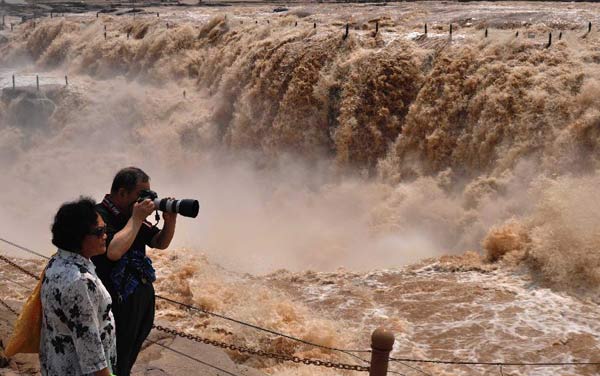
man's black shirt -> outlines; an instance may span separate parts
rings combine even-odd
[[[113,298],[115,302],[126,299],[137,287],[141,283],[150,283],[155,280],[154,271],[150,260],[146,255],[146,246],[150,244],[155,235],[161,231],[148,222],[144,220],[131,247],[120,260],[116,261],[109,260],[106,253],[92,257],[98,275]],[[123,229],[128,222],[128,218],[117,209],[107,196],[102,203],[97,205],[96,209],[106,223],[107,229],[107,249],[115,234]]]

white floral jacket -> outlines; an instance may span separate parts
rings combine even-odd
[[[49,262],[42,284],[41,297],[43,314],[40,347],[40,358],[41,374],[45,376],[88,375],[107,367],[112,371],[116,363],[116,347],[115,324],[111,308],[111,297],[96,274],[95,267],[92,262],[79,254],[59,249]]]

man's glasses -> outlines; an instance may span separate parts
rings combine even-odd
[[[102,237],[105,233],[106,234],[107,229],[106,224],[105,226],[99,227],[97,227],[89,232],[89,235],[94,235],[98,237]]]

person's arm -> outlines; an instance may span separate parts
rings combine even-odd
[[[170,244],[174,236],[176,224],[177,213],[164,212],[163,215],[164,224],[163,229],[154,236],[151,241],[149,245],[150,247],[163,250],[167,248]]]
[[[134,204],[132,215],[123,229],[115,234],[108,246],[106,255],[109,260],[114,261],[118,261],[129,249],[132,245],[136,237],[145,218],[153,212],[155,208],[154,204],[151,200],[147,199],[139,203]]]

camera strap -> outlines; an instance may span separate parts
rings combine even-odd
[[[110,199],[108,193],[104,198],[102,202],[102,205],[106,208],[116,217],[118,217],[121,213],[119,210]]]
[[[153,226],[153,227],[157,227],[158,224],[160,220],[160,215],[158,211],[158,208],[155,212],[155,218],[156,222]]]

